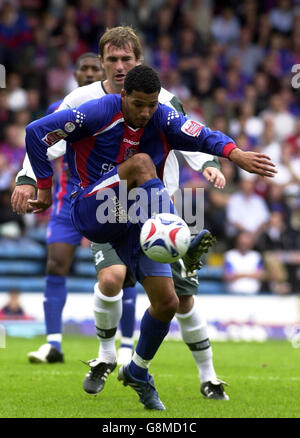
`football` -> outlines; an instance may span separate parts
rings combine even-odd
[[[178,260],[185,255],[189,247],[191,237],[189,228],[182,218],[176,215],[168,213],[161,213],[147,220],[142,227],[140,235],[140,244],[143,251],[150,259],[162,263],[172,263]]]

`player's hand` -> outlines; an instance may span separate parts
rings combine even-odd
[[[211,182],[214,186],[215,187],[219,189],[223,189],[226,185],[226,181],[225,177],[221,171],[215,167],[207,167],[203,172],[203,176],[205,177],[207,181]]]
[[[275,164],[271,161],[270,157],[264,154],[250,151],[245,152],[238,148],[234,148],[229,155],[230,159],[241,168],[249,172],[250,173],[254,173],[261,176],[271,177],[275,176],[277,172]]]
[[[35,187],[31,185],[25,184],[24,185],[20,185],[16,186],[12,194],[11,199],[12,210],[18,214],[24,214],[28,212],[31,212],[32,210],[28,205],[28,200],[34,198],[35,194]]]
[[[51,188],[46,188],[48,189],[38,189],[37,195],[37,199],[36,200],[30,199],[28,199],[28,207],[32,209],[30,210],[35,214],[41,213],[45,211],[51,206],[52,202],[52,192]]]

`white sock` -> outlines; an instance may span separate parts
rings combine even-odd
[[[191,310],[185,314],[175,314],[179,325],[183,341],[188,345],[194,358],[199,371],[200,379],[202,383],[207,381],[216,380],[216,374],[214,368],[212,359],[213,355],[208,337],[206,320],[202,316],[197,308],[195,300]]]
[[[120,291],[119,294],[113,297],[106,297],[99,289],[98,284],[95,284],[94,291],[94,314],[97,337],[100,342],[98,357],[99,361],[107,363],[112,363],[116,361],[115,337],[117,329],[122,313],[122,300],[123,290]]]
[[[133,349],[134,343],[134,337],[128,338],[130,337],[123,337],[122,335],[120,342],[120,347],[125,348],[129,348]]]

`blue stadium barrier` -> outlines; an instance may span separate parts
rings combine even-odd
[[[43,275],[45,271],[45,263],[37,261],[11,261],[1,260],[0,265],[0,275],[37,275]]]
[[[0,258],[5,259],[18,259],[22,258],[31,259],[43,259],[46,255],[46,248],[43,246],[37,243],[27,239],[21,239],[16,241],[7,239],[0,239]]]

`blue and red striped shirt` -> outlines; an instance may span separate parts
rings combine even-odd
[[[125,122],[122,110],[121,99],[119,95],[108,95],[98,99],[89,101],[76,108],[59,111],[29,124],[26,129],[26,144],[27,152],[37,179],[38,188],[46,188],[51,186],[53,170],[46,153],[48,148],[63,138],[67,143],[67,158],[72,182],[78,187],[84,188],[100,179],[104,174],[136,153],[140,152],[147,153],[152,158],[159,175],[168,153],[172,149],[191,151],[201,151],[209,154],[228,157],[232,149],[236,147],[232,139],[219,131],[214,131],[163,104],[159,104],[153,116],[144,128],[133,129]]]

